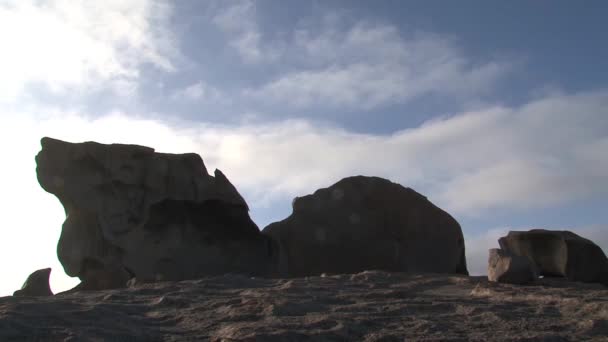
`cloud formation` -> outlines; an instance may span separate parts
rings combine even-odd
[[[212,21],[224,34],[228,36],[229,45],[236,50],[243,62],[250,64],[254,64],[274,61],[279,57],[277,52],[266,46],[262,46],[262,40],[263,38],[258,25],[256,15],[256,6],[254,2],[249,0],[245,0],[225,7],[222,7],[217,14],[213,17]]]
[[[255,1],[242,1],[221,7],[213,18],[213,22],[227,37],[229,46],[239,55],[243,63],[254,68],[264,67],[268,72],[263,79],[254,86],[242,89],[243,100],[259,105],[272,106],[295,110],[323,109],[332,110],[371,110],[391,105],[402,104],[424,96],[437,96],[476,99],[489,92],[514,65],[503,60],[493,60],[474,62],[465,55],[451,39],[435,34],[422,32],[402,33],[396,26],[389,23],[350,18],[340,13],[328,12],[318,18],[306,18],[288,28],[282,28],[283,32],[270,36],[265,36],[260,28]]]
[[[228,99],[216,88],[205,83],[201,81],[199,81],[180,89],[175,90],[171,96],[172,100],[187,101],[192,101],[212,103],[227,103]]]
[[[0,41],[2,45],[2,62],[0,66],[0,92],[4,101],[13,100],[22,93],[25,87],[43,85],[52,92],[59,93],[104,87],[115,87],[120,91],[136,87],[142,64],[148,63],[166,71],[176,69],[170,58],[175,54],[173,37],[168,27],[168,21],[172,8],[161,1],[152,0],[95,2],[55,0],[50,1],[10,0],[0,3]]]
[[[348,110],[369,110],[389,105],[402,104],[422,96],[431,95],[462,97],[476,97],[488,92],[512,66],[504,61],[490,61],[474,62],[468,59],[453,41],[439,35],[421,32],[403,34],[395,25],[379,22],[371,22],[361,19],[355,20],[339,13],[328,13],[319,18],[303,20],[279,35],[265,36],[260,29],[255,3],[250,0],[222,7],[212,21],[227,37],[230,45],[238,54],[243,62],[257,68],[259,64],[272,63],[273,70],[264,81],[254,87],[245,88],[242,95],[261,104],[280,106],[301,110],[321,107]]]
[[[542,208],[608,194],[608,176],[605,172],[608,157],[604,152],[608,142],[608,123],[604,110],[608,104],[608,90],[543,98],[520,107],[494,107],[431,120],[416,128],[402,130],[390,135],[380,135],[356,133],[306,120],[289,120],[277,122],[234,125],[221,125],[191,122],[163,122],[119,113],[94,119],[79,115],[63,116],[50,116],[39,124],[50,135],[73,141],[93,140],[144,144],[175,152],[196,152],[201,154],[208,166],[221,168],[242,189],[253,196],[252,201],[268,201],[305,194],[347,176],[360,174],[384,176],[423,192],[450,212],[474,216],[493,209],[509,209]]]
[[[437,35],[418,33],[406,38],[394,25],[357,22],[341,30],[331,21],[320,30],[313,26],[296,30],[293,40],[286,50],[297,51],[292,55],[287,55],[282,61],[300,66],[296,70],[278,76],[259,88],[246,90],[246,94],[263,101],[302,109],[321,106],[347,109],[368,110],[388,105],[405,103],[415,98],[426,95],[461,96],[477,96],[491,89],[499,79],[510,67],[507,63],[494,61],[476,64],[468,60],[451,41]]]
[[[453,212],[474,216],[496,208],[521,209],[532,207],[546,207],[608,193],[608,179],[603,171],[608,159],[602,152],[608,138],[608,121],[603,110],[608,104],[608,91],[542,98],[517,108],[494,107],[432,120],[417,128],[400,131],[390,135],[357,134],[336,128],[319,126],[306,121],[288,121],[275,124],[230,128],[215,127],[206,129],[199,135],[208,149],[204,155],[206,159],[226,169],[228,173],[237,179],[237,183],[268,196],[283,194],[291,196],[310,192],[348,175],[367,174],[384,176],[424,191],[434,200]]]

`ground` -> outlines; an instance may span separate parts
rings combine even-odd
[[[267,279],[228,275],[189,281],[142,284],[126,289],[78,293],[39,298],[9,297],[0,298],[0,341],[42,340],[47,341],[276,341],[608,341],[608,288],[598,284],[585,284],[556,279],[541,279],[534,284],[524,286],[489,283],[486,278],[432,274],[414,275],[376,271],[368,271],[352,275],[334,275],[289,279]]]

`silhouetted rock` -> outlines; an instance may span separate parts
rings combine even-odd
[[[515,284],[523,284],[528,283],[537,279],[537,275],[531,262],[528,258],[511,254],[509,252],[499,249],[489,249],[488,268],[488,281]]]
[[[570,280],[586,282],[598,282],[608,285],[608,260],[601,248],[591,241],[569,231],[555,231],[540,229],[534,229],[529,231],[510,231],[508,235],[499,239],[499,243],[502,249],[516,255],[527,257],[533,262],[541,275],[566,277]]]
[[[51,268],[44,268],[36,271],[30,274],[23,285],[21,289],[14,292],[13,296],[52,296],[53,294],[50,288],[49,283],[49,279],[51,271]]]
[[[317,190],[314,194],[296,198],[293,203],[293,213],[283,221],[270,224],[262,231],[277,241],[280,250],[279,269],[281,275],[294,276],[317,275],[324,273],[354,273],[372,269],[407,272],[427,272],[468,274],[465,258],[465,248],[461,228],[456,220],[415,191],[384,179],[376,177],[355,176],[343,179],[330,187]]]
[[[251,274],[268,274],[272,266],[271,241],[260,233],[256,225],[249,217],[247,204],[237,190],[219,170],[215,171],[216,178],[209,175],[201,157],[195,154],[177,154],[157,153],[151,148],[141,146],[117,144],[107,145],[93,142],[69,143],[49,138],[42,138],[42,149],[36,158],[38,181],[45,190],[57,196],[67,213],[58,245],[58,257],[68,275],[81,277],[83,288],[98,289],[125,285],[128,279],[135,276],[142,281],[192,279],[200,276],[236,272]]]

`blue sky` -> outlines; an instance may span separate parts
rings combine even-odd
[[[0,251],[4,274],[0,295],[15,291],[32,270],[53,266],[52,285],[55,290],[67,289],[76,282],[63,275],[54,251],[64,217],[60,203],[36,184],[34,158],[43,135],[75,142],[89,140],[142,144],[164,152],[198,152],[209,169],[220,168],[244,195],[260,228],[289,215],[291,198],[328,186],[345,176],[360,174],[383,176],[419,191],[459,220],[465,233],[469,268],[472,274],[484,274],[488,248],[496,246],[496,239],[511,229],[545,228],[573,230],[608,249],[608,75],[608,46],[605,42],[607,4],[602,1],[509,1],[204,1],[0,1],[0,75],[0,150],[6,162],[0,181],[5,220]]]

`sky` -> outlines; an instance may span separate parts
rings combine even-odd
[[[608,3],[604,1],[402,1],[262,0],[258,1],[64,0],[0,0],[0,154],[3,160],[0,176],[2,219],[0,245],[1,295],[11,295],[35,269],[52,267],[51,286],[55,292],[72,288],[79,280],[67,277],[56,257],[56,245],[65,215],[59,200],[41,189],[36,179],[34,157],[40,149],[40,137],[47,136],[73,142],[131,143],[153,147],[160,152],[199,152],[209,170],[220,168],[248,201],[252,218],[260,229],[291,214],[291,200],[352,175],[382,176],[418,191],[458,220],[464,232],[469,270],[474,276],[486,273],[488,248],[497,247],[497,239],[511,230],[568,229],[592,240],[608,252],[608,46],[606,42]]]

